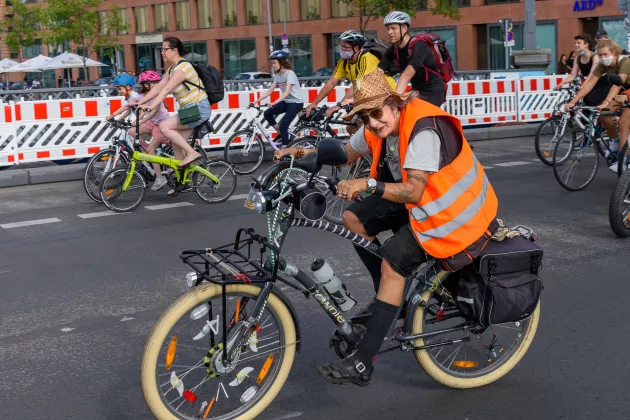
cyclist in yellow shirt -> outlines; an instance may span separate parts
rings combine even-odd
[[[336,66],[332,76],[322,88],[315,99],[305,110],[307,117],[313,109],[336,87],[339,82],[347,77],[352,82],[377,69],[379,64],[379,59],[371,53],[366,51],[362,51],[363,46],[367,40],[361,33],[353,30],[348,30],[341,34],[340,53],[341,57]],[[353,95],[352,87],[350,87],[341,101],[338,102],[336,106],[329,108],[326,115],[329,116],[341,108],[341,105],[351,102]],[[387,79],[392,88],[395,89],[396,83],[389,75]]]

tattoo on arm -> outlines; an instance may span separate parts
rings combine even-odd
[[[395,185],[393,193],[395,197],[405,203],[412,199],[414,196],[414,188],[405,183]]]
[[[424,177],[419,173],[411,173],[409,174],[408,175],[408,179],[412,179],[417,181],[421,183],[426,186],[427,181],[425,177]]]

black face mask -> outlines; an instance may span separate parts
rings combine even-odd
[[[568,58],[567,61],[567,65],[572,68],[574,64],[575,59],[573,58]]]

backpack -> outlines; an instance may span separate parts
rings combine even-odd
[[[379,61],[382,61],[384,56],[386,52],[392,45],[380,39],[371,39],[366,42],[363,47],[362,50],[366,52],[369,52],[379,59]]]
[[[426,75],[426,80],[428,80],[428,72],[431,72],[441,77],[446,84],[452,79],[455,73],[454,68],[450,54],[446,48],[445,41],[441,40],[439,36],[434,34],[425,33],[413,36],[408,43],[408,57],[410,58],[412,54],[412,50],[415,44],[419,41],[424,42],[433,54],[436,62],[438,71],[437,72],[424,66]],[[394,48],[394,53],[396,65],[400,68],[398,53],[398,48]]]
[[[188,85],[196,87],[205,91],[208,97],[210,104],[215,104],[223,100],[225,91],[222,74],[213,66],[208,64],[200,65],[191,63],[194,69],[197,73],[202,83],[202,87],[185,80],[184,83],[189,91]]]

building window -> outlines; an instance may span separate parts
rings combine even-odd
[[[213,27],[213,9],[212,0],[199,0],[198,5],[198,22],[199,28],[209,28]]]
[[[190,10],[188,1],[179,2],[175,3],[176,15],[176,20],[177,24],[176,26],[177,30],[188,30],[191,28],[190,17]]]
[[[159,4],[154,6],[155,24],[155,32],[164,32],[168,31],[168,8],[167,4]]]
[[[555,72],[558,60],[557,55],[557,50],[556,27],[555,23],[536,23],[536,48],[541,49],[551,49],[552,53],[552,57],[551,62],[547,69],[548,74]],[[489,27],[489,69],[505,69],[505,52],[503,31],[500,25],[494,25]],[[513,29],[515,45],[511,50],[520,50],[524,48],[524,23],[513,23]]]
[[[144,33],[148,32],[148,24],[147,7],[135,7],[134,10],[136,22],[136,33]]]
[[[38,39],[34,41],[33,45],[26,47],[23,48],[23,58],[32,58],[36,57],[41,54],[42,54],[42,47],[41,40]]]
[[[263,23],[262,14],[262,0],[246,0],[246,12],[247,16],[246,23],[248,25],[255,25]]]
[[[332,17],[336,18],[353,16],[353,3],[347,3],[337,0],[331,0],[331,7]]]
[[[272,0],[272,21],[276,23],[281,22],[290,22],[291,20],[290,4],[291,4],[290,0]]]
[[[184,47],[186,54],[182,57],[186,60],[195,64],[208,64],[207,49],[207,42],[195,42],[193,43],[184,43]]]
[[[601,27],[608,32],[608,37],[616,42],[622,49],[626,49],[628,44],[627,32],[625,28],[623,19],[619,19],[615,20],[601,20]]]
[[[156,58],[161,58],[159,54],[159,48],[162,46],[150,45],[137,45],[136,50],[137,65],[138,73],[142,72],[146,70],[158,70],[159,66],[156,63]],[[163,65],[160,63],[160,67]]]
[[[296,75],[300,77],[310,77],[313,75],[312,60],[312,51],[311,36],[289,36],[289,45],[288,49],[290,54],[290,60],[293,65]],[[282,42],[281,37],[274,37],[273,42],[274,50],[278,50],[282,49]]]
[[[421,29],[417,28],[410,31],[410,35],[415,35],[419,33],[431,33],[439,36],[441,40],[445,41],[446,48],[447,48],[451,56],[453,63],[454,68],[457,69],[457,59],[456,36],[456,29],[454,28],[441,29],[437,28],[433,29],[429,28],[423,28]]]
[[[238,22],[236,8],[236,0],[221,0],[222,12],[222,16],[223,26],[227,27],[232,26],[237,26]]]
[[[486,0],[486,5],[491,5],[509,3],[518,3],[521,1],[519,0]]]
[[[315,20],[320,19],[320,5],[319,0],[301,0],[301,20]]]
[[[256,56],[255,39],[244,39],[240,40],[224,40],[223,43],[224,69],[224,79],[234,79],[234,77],[240,73],[247,72],[255,72],[257,68],[256,61]]]
[[[127,9],[121,9],[117,12],[119,13],[120,22],[123,26],[127,26],[128,24],[128,22]],[[128,29],[126,29],[119,32],[122,34],[128,34]]]
[[[108,29],[106,24],[107,20],[107,16],[108,12],[106,11],[99,11],[98,14],[100,33],[102,35],[107,35],[108,33]]]
[[[452,0],[452,5],[455,7],[461,8],[464,7],[470,7],[470,0]]]

